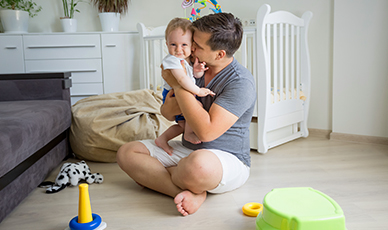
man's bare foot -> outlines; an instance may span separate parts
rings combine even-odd
[[[194,132],[186,132],[184,135],[184,139],[189,142],[193,144],[200,144],[201,142],[199,138],[198,138]]]
[[[177,195],[174,199],[177,209],[183,216],[187,216],[187,215],[195,213],[206,199],[207,193],[206,191],[200,194],[195,194],[187,190],[185,190]]]
[[[173,149],[168,143],[169,142],[160,139],[160,137],[159,137],[155,139],[155,144],[159,147],[163,149],[164,151],[170,155],[172,155]]]

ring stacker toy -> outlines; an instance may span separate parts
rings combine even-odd
[[[106,228],[107,224],[103,222],[101,217],[97,214],[91,212],[91,207],[88,188],[88,184],[80,184],[79,187],[79,203],[78,216],[75,217],[70,221],[69,226],[64,230],[102,230]]]
[[[333,199],[319,191],[306,187],[295,188],[284,188],[274,189],[265,196],[263,200],[263,211],[256,217],[256,230],[346,230],[344,214],[341,208]]]
[[[253,217],[257,217],[259,214],[263,209],[263,205],[259,203],[251,202],[252,203],[248,203],[243,206],[242,210],[245,215]]]

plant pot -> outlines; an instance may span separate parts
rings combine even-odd
[[[15,10],[1,10],[0,12],[0,16],[2,24],[4,31],[4,33],[28,33],[28,26],[29,14],[27,11]]]
[[[112,32],[119,31],[120,15],[120,13],[110,12],[105,12],[103,13],[99,13],[99,16],[102,28],[102,31],[107,32]]]
[[[77,19],[69,18],[60,18],[63,31],[64,32],[70,33],[77,32]]]

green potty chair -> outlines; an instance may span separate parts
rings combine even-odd
[[[346,230],[345,223],[345,218],[341,208],[333,199],[319,191],[309,188],[305,188],[288,188],[274,189],[265,196],[263,202],[263,211],[256,217],[256,230]]]

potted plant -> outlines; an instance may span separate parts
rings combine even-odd
[[[130,1],[131,0],[91,0],[92,3],[98,8],[100,21],[101,22],[102,30],[107,32],[118,31],[120,19],[121,14],[125,14],[128,10],[128,5]]]
[[[64,32],[76,32],[77,30],[77,20],[74,18],[75,12],[80,12],[76,7],[78,4],[79,3],[83,1],[79,0],[62,0],[63,7],[64,13],[65,16],[60,18],[62,27]]]
[[[1,21],[5,33],[28,33],[28,21],[29,17],[33,17],[37,15],[37,13],[41,11],[42,7],[37,5],[34,1],[30,0],[0,0],[0,8],[3,8],[0,12]]]

